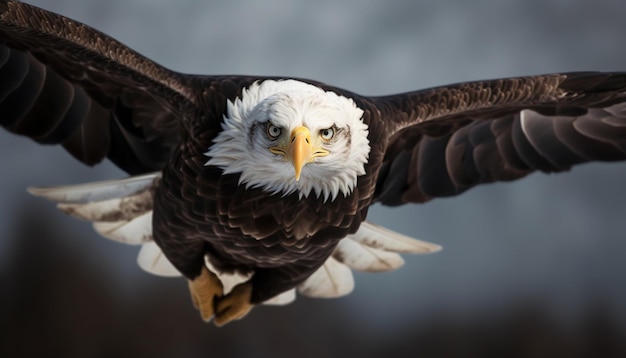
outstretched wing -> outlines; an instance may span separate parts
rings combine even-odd
[[[376,200],[387,205],[398,205],[409,202],[424,202],[433,198],[457,195],[478,184],[518,179],[534,171],[555,172],[569,170],[573,165],[590,161],[613,161],[626,159],[626,73],[596,73],[586,72],[545,75],[465,83],[416,92],[372,99],[380,109],[390,136],[377,184]]]
[[[161,169],[178,140],[181,115],[194,101],[185,81],[185,76],[168,70],[143,57],[120,43],[87,26],[56,14],[20,2],[0,0],[0,125],[12,132],[29,137],[43,144],[62,144],[65,149],[84,164],[92,165],[107,157],[128,173],[134,174]]]

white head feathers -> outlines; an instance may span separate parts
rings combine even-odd
[[[215,138],[214,143],[205,154],[210,158],[206,164],[221,167],[225,173],[241,173],[240,184],[250,187],[258,187],[272,194],[288,195],[297,191],[300,197],[306,197],[313,193],[318,197],[334,200],[340,192],[347,197],[355,187],[359,175],[365,174],[365,166],[369,154],[368,127],[362,120],[363,111],[350,99],[331,92],[325,92],[321,88],[295,80],[276,81],[266,80],[259,83],[255,83],[243,91],[241,97],[227,104],[227,110],[220,134]],[[268,138],[266,130],[268,122],[289,133],[298,126],[305,126],[314,135],[327,128],[337,128],[335,140],[323,144],[329,154],[315,159],[303,167],[300,179],[296,181],[294,175],[294,169],[291,162],[269,150],[272,145],[272,138]]]

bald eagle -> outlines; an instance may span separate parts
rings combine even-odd
[[[102,33],[68,18],[13,0],[0,0],[0,126],[43,144],[59,144],[79,161],[91,166],[107,158],[131,176],[123,179],[61,187],[30,188],[31,193],[55,201],[65,213],[93,222],[97,232],[111,239],[141,245],[138,264],[152,273],[169,276],[183,275],[188,281],[192,300],[204,320],[222,325],[246,315],[257,303],[289,303],[297,293],[331,298],[349,293],[353,287],[351,270],[382,271],[397,269],[403,262],[398,253],[428,253],[441,249],[438,245],[416,240],[364,221],[373,202],[393,206],[457,195],[479,184],[518,179],[534,171],[559,172],[585,162],[626,160],[626,73],[565,73],[470,82],[381,97],[367,97],[311,80],[275,77],[186,75],[166,69]]]

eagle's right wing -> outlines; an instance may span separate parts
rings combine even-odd
[[[193,106],[194,100],[184,76],[158,65],[104,34],[85,25],[59,15],[13,0],[0,1],[0,125],[14,133],[27,136],[42,144],[62,144],[65,149],[84,164],[92,165],[107,157],[128,173],[135,174],[161,169],[179,138],[180,115]]]

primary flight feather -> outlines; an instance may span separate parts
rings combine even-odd
[[[107,158],[132,176],[125,179],[63,187],[30,189],[32,193],[56,201],[63,212],[94,223],[95,230],[113,240],[142,246],[138,259],[141,268],[165,276],[182,275],[188,280],[192,299],[204,319],[220,325],[245,316],[256,303],[287,304],[298,293],[318,297],[335,297],[349,293],[354,286],[351,269],[374,272],[397,269],[403,262],[399,254],[436,252],[439,246],[407,237],[365,221],[369,206],[376,202],[388,205],[425,202],[433,198],[457,195],[478,184],[518,179],[536,170],[547,172],[565,171],[577,163],[626,160],[626,73],[564,73],[463,83],[383,97],[367,97],[310,80],[274,77],[187,75],[168,70],[86,25],[23,3],[0,0],[0,124],[10,132],[29,137],[42,144],[60,144],[79,161],[91,166]]]

